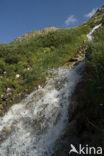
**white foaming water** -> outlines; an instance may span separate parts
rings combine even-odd
[[[60,69],[54,71],[55,76],[54,77],[47,80],[47,84],[44,88],[40,88],[32,93],[24,100],[20,103],[13,106],[10,109],[6,115],[0,119],[0,156],[52,156],[50,155],[54,152],[53,150],[57,139],[63,134],[68,122],[68,110],[71,100],[71,96],[76,86],[81,79],[82,75],[82,72],[84,68],[84,59],[82,62],[78,64],[75,68],[71,69],[59,68]],[[93,32],[101,26],[101,24],[93,28],[87,36],[88,40],[91,41]]]
[[[99,26],[100,28],[102,24],[100,24],[96,26],[87,34],[88,41],[92,41],[92,35],[97,28],[98,30]]]
[[[68,121],[68,108],[70,104],[71,98],[71,96],[75,88],[75,87],[80,80],[81,78],[81,74],[84,67],[84,61],[83,61],[73,69],[58,68],[55,72],[56,77],[48,79],[47,82],[46,86],[35,91],[31,94],[24,100],[22,102],[11,107],[7,114],[3,117],[1,118],[0,123],[0,156],[51,156],[56,141],[63,133]]]

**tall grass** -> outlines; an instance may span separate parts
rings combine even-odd
[[[12,94],[16,94],[23,90],[28,89],[30,90],[35,85],[45,80],[46,75],[48,70],[54,68],[55,68],[63,64],[76,54],[78,47],[82,44],[84,39],[86,38],[86,34],[88,31],[88,27],[86,26],[82,26],[80,27],[69,29],[58,29],[57,31],[53,31],[43,35],[38,35],[28,40],[25,40],[21,42],[13,42],[9,44],[5,45],[0,44],[0,78],[1,76],[0,83],[0,94],[4,94],[6,91],[8,87],[12,89]],[[20,76],[17,80],[16,78],[16,74],[19,74]]]

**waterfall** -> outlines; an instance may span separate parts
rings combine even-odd
[[[70,99],[75,87],[80,80],[81,78],[81,73],[85,62],[81,62],[76,68],[72,69],[66,69],[62,67],[55,71],[54,72],[54,77],[47,80],[47,83],[45,87],[37,90],[32,93],[24,100],[22,102],[11,107],[7,114],[3,117],[1,118],[0,123],[0,156],[12,156],[16,155],[23,156],[47,156],[51,155],[55,141],[60,137],[64,131],[64,129],[68,121],[68,108],[70,104]]]
[[[88,41],[92,41],[92,36],[93,38],[92,34],[94,33],[94,31],[100,27],[101,27],[102,24],[100,24],[96,26],[87,34]]]
[[[66,125],[67,127],[68,119],[68,110],[70,105],[72,93],[73,93],[76,86],[81,79],[82,75],[82,71],[83,71],[85,63],[83,59],[76,67],[70,69],[66,69],[63,67],[61,67],[57,69],[52,71],[53,76],[52,77],[47,79],[46,85],[42,88],[40,88],[33,92],[29,95],[21,102],[12,106],[9,110],[0,120],[0,156],[49,156],[53,153],[54,147],[55,144],[58,138],[63,135]],[[87,35],[88,39],[91,39],[93,31],[96,28],[92,28],[94,29]]]

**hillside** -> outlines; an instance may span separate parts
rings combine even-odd
[[[77,150],[80,143],[84,148],[86,144],[90,147],[104,147],[104,95],[103,97],[104,91],[104,17],[102,20],[102,25],[99,29],[94,32],[93,36],[93,40],[90,42],[85,43],[87,47],[86,51],[85,60],[85,68],[83,74],[82,80],[81,81],[77,86],[72,96],[71,107],[69,107],[69,113],[71,108],[75,107],[76,106],[72,106],[77,104],[77,107],[73,111],[71,118],[69,114],[69,125],[63,137],[58,141],[57,142],[56,151],[53,156],[68,156],[70,144],[74,144],[77,148]],[[96,13],[92,18],[92,20],[97,18],[98,16],[102,16],[102,11],[104,7],[98,9]],[[100,155],[104,156],[104,152]],[[101,11],[99,14],[99,10]],[[74,155],[74,153],[70,155]],[[89,155],[91,154],[86,154]]]
[[[69,155],[69,148],[70,144],[76,145],[76,148],[80,143],[83,145],[104,146],[104,95],[103,97],[104,91],[104,6],[103,6],[97,10],[97,11],[93,17],[84,23],[77,27],[71,28],[57,28],[53,27],[27,33],[19,37],[14,41],[8,44],[0,44],[0,117],[0,155],[2,156],[6,155],[10,156],[14,156],[15,153],[21,156],[31,156],[35,154],[37,156],[65,156]]]
[[[88,45],[86,57],[86,65],[84,73],[83,82],[83,87],[81,91],[80,100],[77,99],[79,103],[78,110],[79,108],[79,111],[83,110],[83,112],[80,116],[78,120],[78,124],[81,124],[83,128],[84,126],[86,131],[87,128],[89,134],[92,135],[91,144],[95,144],[93,145],[97,146],[101,145],[103,148],[104,144],[104,102],[104,95],[103,97],[104,91],[104,25],[102,25],[102,27],[95,32],[94,35],[93,42],[89,43]],[[81,127],[79,125],[80,132],[83,131]],[[84,106],[83,104],[84,101]],[[82,118],[83,115],[83,120]],[[83,95],[82,93],[83,91]]]
[[[49,27],[51,28],[45,28],[42,30],[36,30],[23,35],[17,38],[14,42],[20,42],[26,40],[28,40],[35,37],[37,35],[43,35],[47,34],[52,31],[56,31],[58,29],[54,27]]]
[[[13,42],[9,44],[4,45],[0,44],[0,74],[1,78],[0,87],[1,100],[4,104],[5,106],[5,101],[7,101],[9,106],[8,97],[10,100],[12,104],[14,98],[14,103],[15,102],[18,102],[15,99],[19,99],[20,98],[15,98],[15,95],[22,94],[22,98],[24,96],[24,92],[29,93],[32,89],[37,88],[39,84],[44,84],[46,76],[48,76],[48,71],[52,69],[60,66],[64,64],[65,63],[76,54],[79,47],[83,44],[83,39],[84,41],[86,37],[86,33],[89,31],[90,27],[85,25],[77,28],[67,29],[59,29],[56,31],[52,31],[47,34],[39,35],[29,39],[22,42]]]
[[[11,103],[16,103],[27,94],[33,90],[33,89],[38,87],[39,84],[43,85],[45,83],[45,79],[48,75],[48,71],[52,69],[60,66],[64,64],[70,60],[70,59],[76,55],[80,48],[83,44],[83,42],[86,38],[86,34],[88,33],[91,28],[100,23],[101,23],[102,19],[102,14],[98,18],[90,20],[78,27],[74,28],[57,29],[53,27],[44,29],[41,31],[34,31],[24,35],[18,38],[13,42],[9,44],[0,44],[0,79],[1,77],[0,86],[0,90],[1,100],[0,98],[1,103],[0,108],[1,110],[7,105],[5,110],[8,110],[9,105],[13,104]],[[3,113],[3,111],[0,112]]]

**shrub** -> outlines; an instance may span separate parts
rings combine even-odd
[[[13,55],[9,55],[6,59],[5,57],[5,62],[9,64],[17,64],[19,61],[20,60],[18,56]]]

